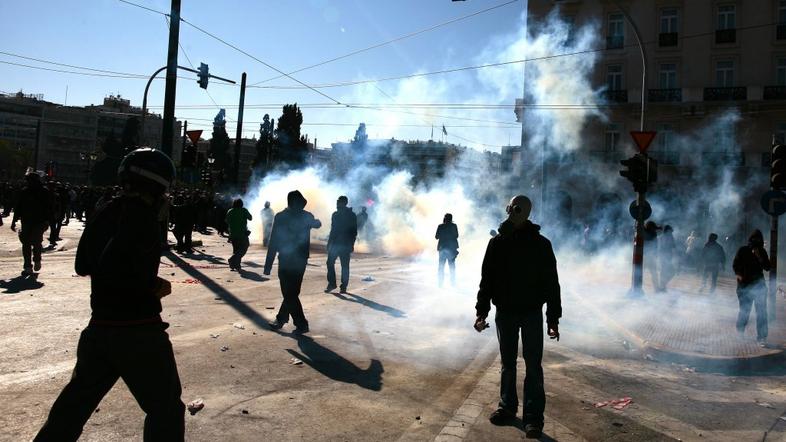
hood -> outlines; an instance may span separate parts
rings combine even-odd
[[[531,235],[537,235],[540,230],[540,226],[531,222],[532,221],[527,220],[518,230],[526,234]],[[508,235],[514,233],[516,230],[511,221],[506,220],[500,224],[498,231],[499,235]]]
[[[762,232],[757,229],[750,235],[749,239],[749,243],[750,245],[759,246],[763,245],[764,241]]]

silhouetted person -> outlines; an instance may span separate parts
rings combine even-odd
[[[714,293],[716,289],[718,274],[725,264],[726,260],[725,252],[722,246],[717,242],[718,234],[711,233],[702,251],[703,276],[700,291],[703,291],[706,286],[708,276],[711,278],[710,293]]]
[[[233,248],[233,255],[228,259],[230,270],[241,271],[241,260],[246,253],[249,247],[249,231],[247,227],[247,222],[253,219],[248,210],[243,207],[243,203],[241,199],[237,199],[233,201],[232,208],[227,211],[225,218],[226,223],[228,227],[229,238]]]
[[[335,262],[337,258],[340,260],[341,270],[341,278],[340,293],[346,293],[349,280],[350,268],[350,256],[353,251],[358,229],[357,222],[357,217],[348,205],[348,198],[345,196],[340,196],[337,201],[337,210],[332,214],[331,221],[331,229],[329,235],[327,246],[328,257],[327,258],[327,278],[328,284],[325,290],[326,293],[330,292],[336,288],[336,281]]]
[[[162,250],[169,250],[168,239],[170,217],[171,199],[169,195],[165,194],[157,215],[157,219],[159,223]]]
[[[518,341],[521,336],[526,371],[524,382],[524,423],[527,437],[540,438],[544,422],[545,397],[543,373],[541,364],[543,352],[543,327],[542,306],[547,303],[546,317],[549,337],[559,340],[558,323],[562,313],[556,259],[550,242],[539,233],[540,227],[528,221],[532,203],[526,196],[518,195],[512,199],[506,209],[509,217],[499,227],[499,233],[489,241],[483,262],[480,286],[477,296],[475,329],[481,332],[487,325],[485,320],[490,310],[490,302],[496,306],[495,320],[502,364],[499,408],[488,418],[494,425],[501,425],[514,419],[518,407],[516,362],[518,354]]]
[[[131,152],[123,160],[118,170],[118,178],[123,187],[121,194],[98,209],[88,221],[78,246],[75,263],[77,274],[91,277],[91,320],[81,335],[77,350],[77,361],[71,379],[54,403],[45,424],[36,437],[35,441],[76,441],[82,432],[83,427],[102,399],[118,380],[122,379],[145,413],[144,440],[182,441],[184,437],[184,405],[180,398],[181,387],[171,343],[165,330],[169,325],[161,320],[161,298],[171,293],[171,283],[157,276],[161,251],[161,246],[157,214],[164,194],[174,177],[175,169],[170,159],[159,150],[141,148]]]
[[[26,185],[19,193],[14,209],[14,214],[10,227],[12,231],[16,231],[16,222],[21,219],[21,228],[17,234],[22,245],[23,265],[22,275],[28,276],[41,269],[43,235],[53,220],[52,194],[41,184],[41,175],[29,168],[25,176]]]
[[[660,229],[655,222],[649,221],[644,225],[643,231],[644,255],[644,270],[650,273],[655,291],[664,291],[659,281],[658,268],[658,252],[657,231]]]
[[[770,261],[764,246],[762,233],[757,229],[751,234],[747,245],[740,248],[734,258],[733,267],[737,281],[737,294],[739,302],[739,312],[736,326],[738,333],[742,336],[749,319],[752,306],[756,308],[756,320],[757,340],[761,346],[765,345],[768,333],[767,302],[767,287],[764,280],[763,271],[770,271]]]
[[[658,248],[658,261],[660,272],[660,287],[661,291],[666,291],[668,285],[675,275],[675,268],[674,259],[676,251],[676,246],[673,234],[673,228],[669,225],[665,225],[659,239]]]
[[[361,232],[363,231],[368,221],[368,217],[367,208],[364,206],[360,208],[360,213],[357,214],[357,221],[358,231]]]
[[[438,268],[438,284],[441,288],[444,278],[444,268],[446,261],[450,267],[451,279],[451,285],[455,287],[456,283],[455,278],[455,260],[458,254],[459,245],[458,242],[458,233],[457,226],[452,221],[452,214],[448,213],[444,215],[443,223],[438,226],[435,237],[438,241],[437,247],[439,255]]]
[[[173,204],[174,214],[174,224],[173,233],[177,242],[175,249],[182,253],[193,253],[192,238],[192,234],[198,218],[198,210],[197,205],[193,198],[199,198],[186,195],[179,195],[175,200]]]
[[[698,236],[695,231],[691,231],[689,235],[685,241],[685,251],[686,267],[693,267],[698,274],[701,265],[699,261],[699,250],[700,240]]]
[[[298,190],[289,193],[287,197],[288,207],[275,215],[271,238],[268,249],[264,270],[264,275],[270,275],[276,255],[278,255],[278,273],[283,299],[275,321],[269,325],[274,329],[280,329],[286,324],[291,316],[296,328],[295,333],[301,334],[309,331],[308,322],[305,317],[299,297],[301,286],[309,255],[310,241],[310,230],[322,227],[320,222],[310,212],[303,210],[308,202]]]
[[[261,216],[263,231],[263,246],[268,248],[272,232],[273,225],[275,213],[270,206],[270,202],[266,201],[264,204],[264,208],[261,212]]]

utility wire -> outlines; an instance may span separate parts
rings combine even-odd
[[[422,29],[406,34],[400,36],[384,42],[378,43],[368,47],[360,49],[301,68],[295,70],[288,73],[290,75],[321,66],[340,60],[406,39],[434,30],[447,25],[451,24],[489,12],[517,2],[519,0],[512,0],[500,4],[459,17]],[[251,86],[256,85],[284,77],[284,75],[280,75],[252,84]]]
[[[168,16],[169,14],[147,7],[142,5],[125,0],[117,0],[119,1],[126,4],[139,8],[158,14],[165,15],[163,16]]]
[[[123,72],[93,68],[69,64],[56,62],[17,54],[3,51],[0,51],[0,54],[23,59],[49,64],[66,67],[90,71],[111,74],[134,77],[148,78],[142,74],[138,74]]]

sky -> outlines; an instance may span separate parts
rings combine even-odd
[[[369,138],[426,139],[433,138],[486,150],[499,151],[500,145],[518,144],[520,133],[512,107],[489,109],[485,104],[510,106],[521,93],[522,84],[489,85],[487,72],[473,70],[422,77],[318,89],[322,95],[287,77],[270,80],[280,75],[263,62],[286,73],[502,4],[487,12],[292,75],[298,81],[310,86],[392,77],[502,61],[502,47],[520,37],[525,1],[493,0],[292,0],[284,1],[254,0],[182,0],[182,18],[255,57],[245,55],[181,21],[179,65],[207,63],[212,74],[240,81],[242,71],[247,73],[247,83],[267,88],[247,88],[243,133],[246,138],[257,134],[264,113],[278,120],[282,104],[298,102],[304,115],[303,131],[323,149],[333,142],[351,140],[359,122],[367,123]],[[0,45],[0,92],[43,94],[46,101],[65,103],[78,106],[101,103],[105,95],[120,95],[140,107],[147,76],[166,63],[168,25],[165,16],[115,0],[0,0],[0,25],[4,36]],[[218,108],[226,108],[229,136],[235,136],[240,88],[211,79],[207,92],[197,86],[196,75],[182,70],[177,83],[177,119],[188,120],[189,129],[204,129],[207,139]],[[140,75],[134,78],[99,77],[41,70],[6,64],[13,63],[64,70],[95,73],[16,57],[10,54],[89,68]],[[148,100],[151,112],[163,112],[164,80],[153,82]],[[480,103],[484,109],[420,108],[411,104]],[[169,13],[170,0],[129,0],[156,11]],[[514,84],[520,64],[482,70],[512,70]],[[340,106],[334,103],[368,105],[376,109]]]

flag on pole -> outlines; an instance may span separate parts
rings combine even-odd
[[[448,134],[444,125],[443,123],[442,127],[442,131],[445,136],[449,135]]]

